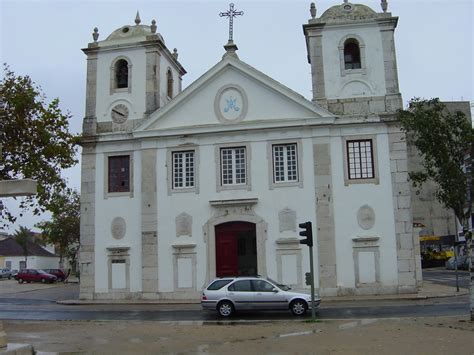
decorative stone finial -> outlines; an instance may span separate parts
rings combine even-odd
[[[310,6],[310,13],[312,18],[314,19],[316,16],[317,11],[316,6],[314,2],[312,2]]]
[[[178,53],[177,48],[174,48],[173,51],[172,55],[175,60],[179,59],[178,58]]]
[[[348,0],[344,0],[344,3],[348,3]]]
[[[155,34],[157,29],[156,22],[157,21],[153,19],[152,22],[152,24],[150,28],[152,33]]]
[[[135,20],[135,24],[138,26],[141,22],[140,15],[139,16],[139,12],[137,9],[137,12]]]
[[[227,56],[231,56],[235,58],[239,58],[238,57],[236,52],[238,49],[237,45],[232,41],[230,39],[226,45],[224,45],[224,48],[226,52],[223,56],[223,58]]]
[[[92,34],[94,42],[98,42],[97,41],[99,37],[98,29],[96,26],[93,31],[93,34]]]
[[[388,5],[387,0],[382,0],[381,2],[381,6],[384,13],[386,13],[388,8]]]

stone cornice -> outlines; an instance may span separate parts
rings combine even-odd
[[[209,201],[210,205],[214,207],[225,207],[246,206],[250,206],[254,205],[258,203],[258,198],[249,198],[247,199],[237,199],[217,200],[213,200]]]

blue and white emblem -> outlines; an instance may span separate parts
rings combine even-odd
[[[240,109],[237,105],[236,103],[237,99],[235,99],[231,96],[230,95],[229,99],[225,99],[227,104],[225,108],[224,107],[224,112],[226,113],[233,109],[236,112],[240,111]]]

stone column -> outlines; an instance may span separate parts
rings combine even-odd
[[[95,288],[94,272],[95,264],[95,207],[96,161],[95,143],[83,143],[82,153],[81,180],[81,210],[80,233],[81,246],[80,247],[80,292],[79,299],[93,299]]]
[[[313,151],[316,199],[316,236],[318,249],[319,277],[320,295],[333,296],[337,294],[336,252],[334,215],[333,207],[331,167],[330,144],[329,143],[313,144]]]
[[[96,108],[97,86],[97,52],[88,52],[87,55],[87,70],[86,93],[86,99],[85,116],[83,122],[83,136],[92,136],[96,134]]]
[[[422,273],[421,258],[420,237],[420,233],[422,229],[421,227],[413,227],[413,238],[414,246],[415,266],[416,284],[417,288],[423,287],[422,286],[423,282]]]
[[[159,80],[160,74],[160,56],[157,48],[152,47],[146,49],[146,99],[146,115],[150,114],[157,110],[160,106],[160,84]]]
[[[158,291],[158,255],[157,232],[157,187],[156,164],[157,155],[155,149],[147,149],[141,151],[141,165],[142,169],[141,178],[141,218],[142,240],[142,291],[145,298],[155,298]]]
[[[407,147],[405,135],[395,123],[388,126],[389,134],[389,144],[390,160],[392,184],[393,206],[395,221],[395,229],[397,249],[398,278],[399,284],[398,289],[400,293],[405,293],[416,292],[417,278],[416,280],[415,246],[412,225],[411,196],[410,185],[408,179],[407,156]]]
[[[308,59],[311,65],[312,80],[313,96],[313,102],[317,103],[321,106],[327,108],[326,95],[325,90],[324,67],[323,57],[322,34],[322,28],[308,30],[307,38],[308,42]]]
[[[399,90],[398,72],[397,67],[395,47],[394,36],[394,32],[395,28],[392,23],[382,23],[380,28],[381,32],[383,49],[384,67],[386,91],[386,112],[395,112],[403,107],[401,96]]]

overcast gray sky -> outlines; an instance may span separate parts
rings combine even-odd
[[[184,89],[221,59],[228,36],[228,21],[217,14],[228,9],[229,0],[183,1],[67,0],[47,1],[0,0],[0,58],[18,74],[31,76],[43,89],[49,100],[59,96],[63,110],[69,110],[73,116],[70,126],[72,131],[80,133],[85,103],[86,56],[81,51],[92,39],[93,28],[98,27],[101,41],[114,30],[126,24],[134,24],[135,13],[139,9],[142,24],[150,24],[154,18],[169,50],[178,48],[179,60],[188,72],[183,79]],[[473,28],[474,8],[471,0],[388,0],[390,13],[400,18],[395,35],[400,89],[405,103],[414,96],[427,98],[436,97],[446,101],[459,100],[473,101]],[[248,1],[234,1],[235,9],[244,11],[244,15],[234,21],[234,41],[239,46],[239,58],[311,100],[311,86],[310,67],[306,59],[306,49],[302,26],[309,18],[310,1],[303,0],[281,1],[270,0]],[[343,0],[315,0],[319,17],[329,7],[341,4]],[[13,232],[20,225],[31,227],[41,219],[26,215],[6,231]],[[73,187],[80,188],[80,168],[78,166],[65,173]],[[354,2],[367,5],[380,12],[380,0],[362,0]],[[5,203],[12,206],[11,200]]]

